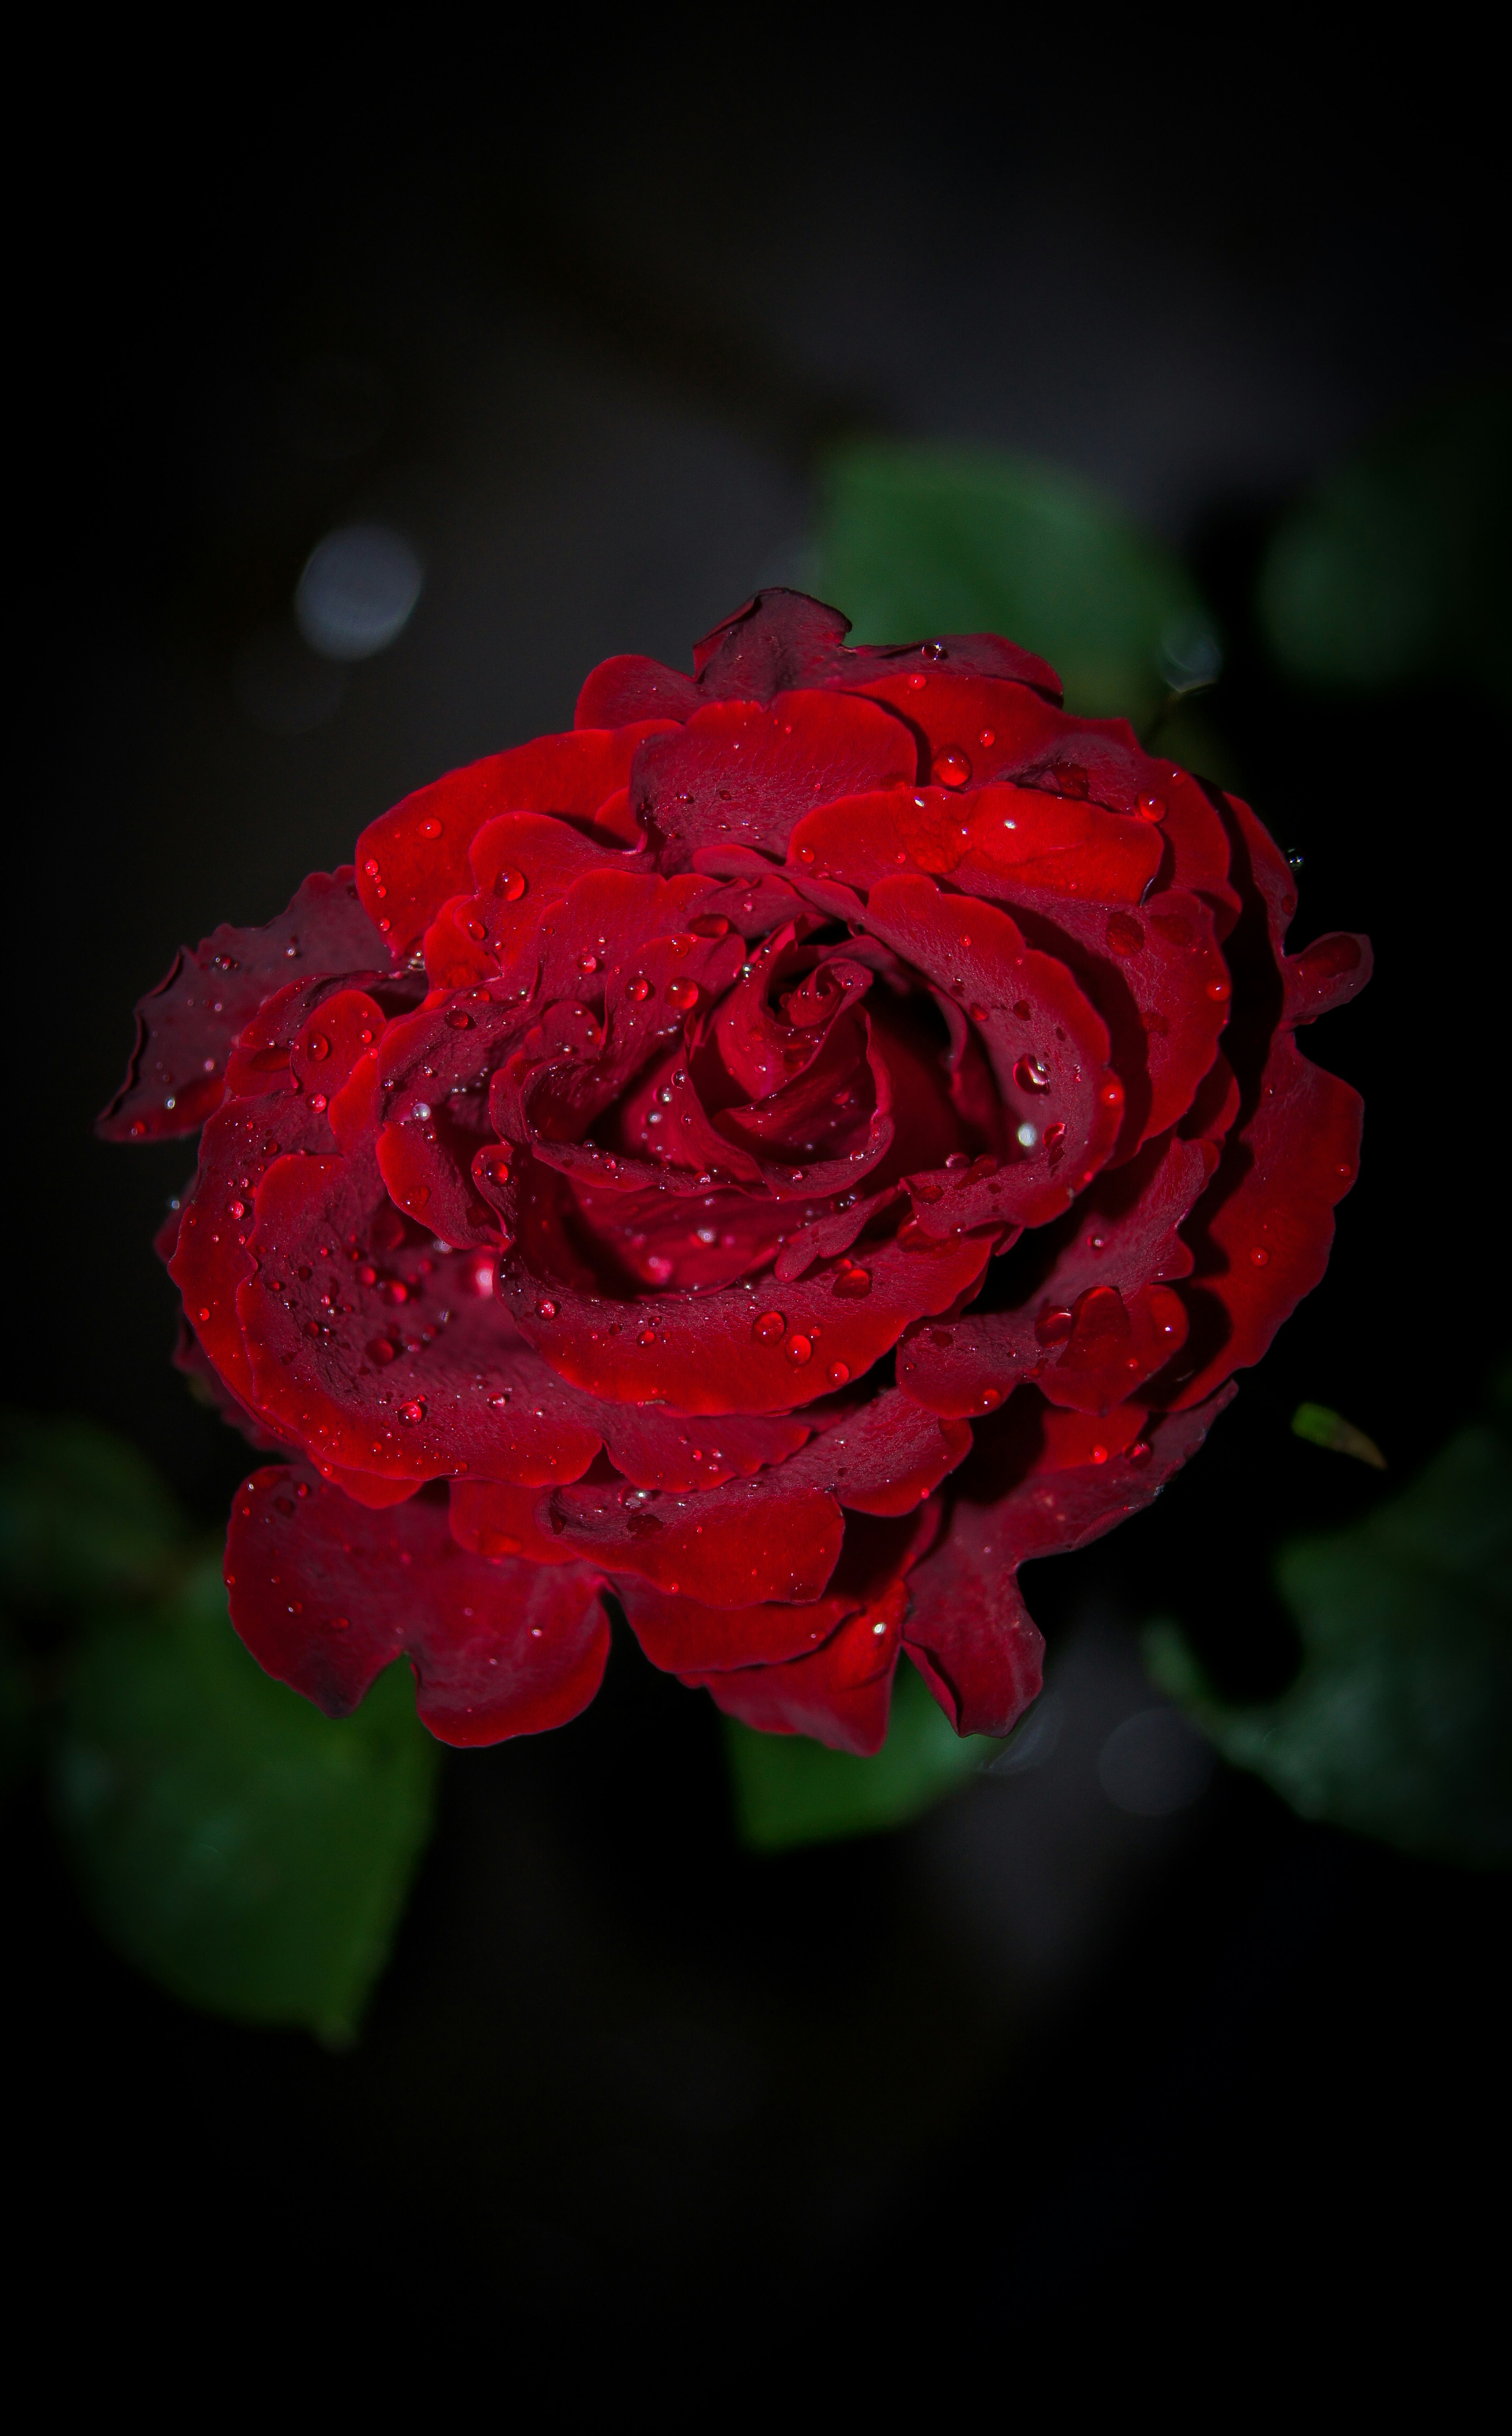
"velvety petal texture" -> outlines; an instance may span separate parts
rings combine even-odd
[[[369,826],[351,870],[312,877],[275,924],[215,932],[142,1001],[128,1080],[99,1123],[116,1140],[202,1130],[196,1183],[158,1245],[184,1299],[180,1361],[265,1455],[236,1498],[226,1557],[234,1622],[264,1666],[338,1715],[403,1654],[432,1732],[467,1746],[564,1723],[594,1696],[617,1605],[649,1659],[750,1725],[875,1752],[905,1653],[961,1732],[1006,1733],[1039,1688],[1040,1640],[1016,1585],[1020,1562],[1079,1545],[1139,1508],[1184,1461],[1328,1261],[1334,1208],[1359,1166],[1359,1099],[1303,1055],[1294,1035],[1369,978],[1369,944],[1339,932],[1288,954],[1292,875],[1250,809],[1144,750],[1125,723],[1071,718],[1044,662],[994,635],[852,649],[839,612],[780,589],[756,596],[694,650],[691,674],[622,654],[589,675],[575,723],[435,781]]]

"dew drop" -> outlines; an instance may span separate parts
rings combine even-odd
[[[984,749],[989,748],[996,742],[995,731],[989,727],[980,732],[979,744]]]
[[[543,1297],[536,1305],[537,1315],[544,1320],[550,1320],[557,1315],[557,1304],[548,1297]]]
[[[813,1348],[809,1336],[798,1333],[789,1338],[784,1347],[785,1357],[792,1366],[804,1366],[811,1359]]]
[[[752,1334],[756,1341],[768,1344],[774,1343],[781,1339],[786,1331],[787,1324],[784,1314],[777,1311],[773,1310],[761,1314],[753,1325]]]
[[[426,1411],[426,1401],[424,1398],[415,1398],[405,1403],[399,1408],[401,1419],[408,1424],[417,1424],[425,1418]]]
[[[1220,1003],[1227,1000],[1231,994],[1231,984],[1226,978],[1216,977],[1206,984],[1206,994],[1211,1000]]]
[[[334,1631],[345,1631],[350,1629],[350,1620],[344,1616],[335,1616],[328,1620],[327,1628]]]
[[[1153,1452],[1151,1444],[1144,1440],[1137,1440],[1127,1449],[1127,1459],[1131,1464],[1141,1466],[1149,1461]]]
[[[959,746],[948,746],[935,756],[931,764],[931,776],[937,784],[954,789],[964,787],[972,776],[972,766],[968,756]]]
[[[668,1003],[678,1011],[688,1010],[696,1004],[700,995],[699,985],[690,980],[683,978],[675,978],[667,984],[666,996]]]
[[[997,1409],[1003,1401],[1002,1391],[995,1386],[982,1390],[979,1401],[982,1409],[989,1412]]]
[[[433,816],[429,816],[420,823],[419,834],[426,839],[435,839],[443,834],[443,824]]]
[[[585,949],[577,958],[577,969],[584,975],[590,975],[597,971],[599,966],[599,960],[594,951]]]
[[[487,937],[486,926],[478,915],[470,915],[465,921],[463,925],[466,935],[476,943],[482,943]]]
[[[1260,1268],[1268,1265],[1270,1255],[1267,1249],[1261,1246],[1256,1246],[1251,1249],[1249,1257],[1253,1264]]]
[[[321,1113],[324,1111],[328,1104],[327,1097],[324,1093],[317,1092],[310,1097],[308,1104],[311,1110],[316,1113]]]
[[[307,1044],[307,1053],[311,1059],[317,1062],[322,1062],[330,1053],[331,1044],[328,1038],[319,1034],[312,1034]]]
[[[1091,1460],[1094,1464],[1102,1464],[1106,1462],[1108,1458],[1108,1450],[1104,1445],[1095,1444],[1090,1451]]]
[[[863,1297],[870,1292],[872,1280],[870,1271],[860,1264],[851,1264],[841,1269],[833,1280],[832,1293],[841,1298],[855,1299]]]
[[[1121,1105],[1124,1097],[1123,1088],[1117,1079],[1111,1079],[1101,1088],[1099,1096],[1103,1105],[1110,1108],[1116,1107]]]
[[[1043,1139],[1046,1149],[1052,1152],[1058,1148],[1065,1137],[1066,1129],[1064,1122],[1057,1122],[1051,1123],[1045,1128]]]
[[[843,1362],[837,1362],[829,1366],[827,1375],[830,1383],[837,1387],[842,1386],[849,1381],[851,1373],[848,1366]]]
[[[634,1003],[642,1004],[652,993],[652,984],[644,976],[636,976],[628,983],[627,996]]]
[[[1050,1070],[1044,1060],[1036,1056],[1023,1056],[1017,1061],[1013,1070],[1015,1082],[1023,1089],[1037,1092],[1047,1091],[1051,1084]]]
[[[985,1022],[988,1018],[989,1011],[986,1006],[979,1004],[972,1004],[968,1010],[971,1019],[978,1024]]]
[[[464,1011],[459,1008],[451,1011],[445,1018],[449,1028],[460,1030],[472,1028],[472,1018]]]
[[[1041,1313],[1034,1324],[1035,1336],[1040,1345],[1046,1347],[1065,1342],[1071,1333],[1073,1322],[1072,1314],[1069,1309],[1062,1306],[1049,1308]]]
[[[528,886],[526,875],[516,867],[506,865],[500,868],[495,882],[495,894],[508,902],[516,902],[526,894]]]

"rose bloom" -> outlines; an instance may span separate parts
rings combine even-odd
[[[408,796],[361,835],[353,869],[309,878],[275,923],[215,931],[140,1006],[137,1053],[101,1128],[117,1140],[202,1132],[196,1181],[161,1240],[188,1323],[178,1358],[269,1455],[235,1497],[225,1562],[234,1624],[263,1667],[339,1715],[404,1652],[430,1731],[464,1746],[561,1724],[591,1701],[606,1663],[611,1592],[649,1658],[753,1726],[875,1752],[904,1651],[959,1731],[1004,1735],[1040,1686],[1041,1641],[1016,1586],[1021,1561],[1082,1545],[1146,1504],[1195,1450],[1246,1366],[1321,1275],[1360,1148],[1358,1095],[1300,1055],[1294,1030],[1355,994],[1370,971],[1367,943],[1342,933],[1284,952],[1295,895],[1287,863],[1247,806],[1142,750],[1125,722],[1070,718],[1046,664],[995,635],[850,650],[843,618],[797,593],[762,593],[695,650],[695,677],[629,655],[588,676],[573,727],[484,759]]]

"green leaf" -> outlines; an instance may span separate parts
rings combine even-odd
[[[54,1814],[101,1929],[134,1963],[183,2001],[247,2023],[304,2025],[332,2044],[350,2040],[384,1960],[430,1820],[438,1748],[415,1718],[409,1667],[401,1662],[380,1678],[356,1716],[333,1722],[258,1668],[232,1630],[218,1560],[206,1559],[171,1600],[148,1612],[93,1624],[75,1662],[53,1761]]]
[[[1231,1762],[1259,1773],[1304,1817],[1331,1820],[1416,1854],[1485,1866],[1512,1866],[1512,1450],[1504,1427],[1479,1423],[1458,1432],[1415,1485],[1345,1530],[1291,1540],[1277,1558],[1277,1583],[1298,1626],[1305,1657],[1295,1682],[1281,1698],[1260,1707],[1230,1707],[1213,1694],[1177,1625],[1163,1621],[1146,1635],[1146,1659],[1156,1684],[1182,1704]]]
[[[182,1562],[183,1520],[151,1465],[128,1441],[85,1420],[7,1414],[0,1416],[0,1595],[13,1608],[40,1608],[144,1596],[164,1587]]]
[[[951,1792],[1002,1748],[983,1737],[958,1737],[914,1668],[903,1665],[896,1677],[887,1742],[870,1759],[840,1752],[802,1736],[758,1732],[726,1717],[724,1723],[739,1836],[753,1850],[773,1851],[891,1828],[914,1818]]]
[[[1347,1454],[1380,1470],[1387,1469],[1385,1457],[1373,1440],[1336,1411],[1317,1403],[1306,1402],[1298,1406],[1290,1424],[1294,1435],[1329,1451]]]
[[[1512,550],[1512,394],[1499,385],[1452,395],[1376,435],[1294,506],[1275,531],[1261,571],[1258,598],[1261,623],[1276,656],[1292,674],[1317,687],[1367,690],[1459,675],[1504,705],[1512,688],[1512,627],[1508,619],[1505,568]]]
[[[835,450],[826,466],[818,545],[818,590],[853,618],[856,642],[890,642],[945,632],[998,631],[1049,659],[1064,679],[1068,707],[1083,715],[1123,715],[1143,728],[1172,694],[1213,678],[1219,658],[1213,623],[1192,581],[1178,559],[1097,491],[1064,472],[1027,459],[985,451],[861,441]]]

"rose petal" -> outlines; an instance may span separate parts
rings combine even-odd
[[[364,973],[387,966],[388,956],[357,897],[350,866],[332,875],[314,873],[302,884],[285,913],[265,927],[244,929],[223,924],[195,949],[182,948],[168,976],[136,1006],[137,1037],[124,1084],[97,1122],[96,1132],[111,1141],[172,1138],[194,1132],[221,1101],[226,1062],[238,1035],[269,995],[297,975],[311,971],[338,974]]]
[[[907,1589],[899,1582],[877,1603],[843,1623],[820,1648],[789,1663],[680,1676],[686,1686],[706,1689],[721,1710],[761,1731],[801,1733],[830,1747],[862,1755],[876,1754],[885,1739]]]
[[[516,812],[551,813],[566,820],[591,821],[597,808],[626,784],[634,752],[642,741],[667,724],[654,719],[606,731],[585,729],[543,737],[460,770],[408,796],[364,829],[356,850],[356,884],[366,910],[397,955],[413,947],[446,901],[477,886],[468,850],[480,830],[496,816]]]
[[[1017,1310],[967,1314],[947,1323],[911,1329],[898,1353],[898,1385],[935,1413],[970,1418],[996,1410],[1020,1382],[1034,1377],[1050,1401],[1086,1411],[1105,1411],[1134,1394],[1172,1359],[1187,1337],[1187,1313],[1170,1283],[1190,1274],[1193,1255],[1176,1230],[1195,1203],[1216,1160],[1211,1148],[1172,1139],[1147,1147],[1133,1163],[1104,1173],[1058,1228],[1059,1245],[1026,1303]]]
[[[813,690],[778,694],[767,707],[749,701],[718,702],[700,711],[673,734],[647,742],[636,757],[631,791],[637,813],[650,826],[659,867],[669,872],[687,869],[697,849],[725,843],[754,847],[782,858],[791,829],[819,802],[914,779],[916,761],[913,739],[885,709],[843,693]]]
[[[404,1653],[416,1672],[418,1714],[439,1740],[464,1748],[553,1728],[580,1713],[599,1690],[610,1643],[598,1578],[588,1567],[550,1568],[520,1562],[502,1567],[468,1554],[452,1540],[443,1504],[419,1498],[381,1515],[361,1509],[301,1466],[282,1466],[254,1472],[235,1497],[226,1548],[233,1623],[260,1665],[337,1717],[355,1710],[380,1671]]]
[[[1110,1417],[1091,1445],[1083,1417],[1048,1413],[1031,1389],[1023,1392],[999,1420],[978,1429],[978,1456],[963,1478],[945,1540],[912,1574],[905,1645],[958,1731],[1005,1735],[1039,1689],[1042,1642],[1017,1590],[1017,1570],[1024,1560],[1082,1547],[1140,1508],[1195,1451],[1234,1389],[1195,1412],[1144,1423],[1139,1406]]]
[[[909,877],[883,880],[873,890],[866,918],[874,932],[968,1012],[986,1051],[1015,1137],[1013,1160],[982,1181],[980,1215],[922,1203],[916,1220],[930,1233],[996,1217],[1006,1223],[1040,1225],[1058,1215],[1104,1162],[1117,1138],[1123,1108],[1123,1088],[1108,1065],[1107,1028],[1062,964],[1026,946],[1018,928],[999,909],[969,897],[945,895],[928,879]]]

